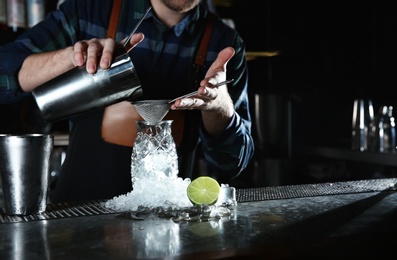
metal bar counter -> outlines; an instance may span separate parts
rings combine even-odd
[[[350,258],[380,259],[397,253],[397,197],[396,188],[397,178],[385,179],[258,188],[237,190],[237,206],[229,217],[224,217],[206,222],[174,222],[171,218],[149,215],[142,219],[132,217],[132,213],[113,212],[101,206],[101,202],[93,201],[48,205],[46,213],[39,216],[13,217],[5,215],[3,210],[0,216],[0,259],[175,259],[219,259],[223,258],[244,259],[284,259],[306,257],[318,259]]]

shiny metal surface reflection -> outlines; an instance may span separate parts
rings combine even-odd
[[[9,215],[27,215],[44,212],[47,204],[48,176],[50,157],[52,152],[54,139],[52,135],[42,134],[28,134],[22,135],[0,134],[0,170],[2,185],[3,201],[6,213]]]
[[[260,201],[239,203],[231,216],[206,222],[175,222],[171,219],[148,215],[142,218],[128,218],[125,214],[117,213],[15,223],[0,224],[1,244],[0,259],[13,259],[19,255],[28,255],[30,259],[213,259],[231,258],[236,259],[287,259],[292,257],[337,258],[359,257],[379,259],[391,253],[396,253],[394,236],[397,231],[396,217],[397,193],[391,189],[379,192],[361,192],[349,194],[330,195]]]
[[[50,122],[61,120],[77,115],[98,109],[126,100],[133,100],[141,96],[143,92],[139,79],[134,66],[129,56],[125,51],[120,49],[122,53],[116,57],[110,68],[107,70],[98,69],[97,73],[93,74],[89,74],[84,67],[77,67],[45,83],[34,90],[33,95],[45,121]]]

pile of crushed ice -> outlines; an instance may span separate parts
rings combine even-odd
[[[161,179],[155,177],[149,178],[135,178],[132,191],[126,194],[114,198],[105,202],[105,207],[118,211],[136,211],[140,206],[152,208],[161,207],[168,209],[176,209],[193,206],[188,197],[186,190],[191,181],[189,178],[183,179],[179,177],[170,176],[172,177],[161,178]]]
[[[115,197],[105,203],[105,207],[113,209],[117,211],[136,211],[139,207],[150,208],[178,209],[193,206],[188,198],[187,193],[187,187],[191,182],[190,178],[183,179],[178,177],[178,161],[176,149],[170,130],[169,124],[160,124],[153,126],[149,124],[141,126],[142,131],[138,132],[134,145],[131,158],[131,171],[132,191],[126,194]]]

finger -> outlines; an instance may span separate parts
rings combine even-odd
[[[218,54],[218,55],[216,59],[212,64],[209,69],[207,73],[207,75],[212,72],[223,71],[227,70],[226,69],[226,66],[230,59],[234,56],[235,51],[232,47],[228,47],[224,49]],[[208,75],[211,76],[213,75]]]
[[[189,97],[191,98],[183,98],[178,101],[180,102],[176,101],[174,104],[176,108],[186,108],[191,109],[192,107],[201,105],[204,102],[201,99],[193,97]]]
[[[98,57],[102,51],[102,47],[97,39],[93,39],[89,42],[87,50],[87,57],[86,66],[87,72],[92,74],[96,72],[97,71]]]
[[[188,98],[181,102],[184,103],[185,103],[185,105],[188,109],[192,109],[198,106],[198,103],[199,99],[192,97],[194,98]]]
[[[206,105],[206,99],[207,98],[199,96],[201,97],[196,97],[184,98],[176,100],[171,106],[171,110],[181,110],[188,109],[190,110],[195,109],[199,109]]]
[[[211,65],[206,74],[205,79],[204,79],[199,83],[202,88],[201,92],[202,90],[203,92],[205,88],[209,83],[213,85],[221,81],[226,79],[226,66],[227,64],[234,55],[235,54],[235,50],[231,47],[226,47],[228,48],[223,49],[218,55],[216,59]]]
[[[203,92],[202,91],[201,95],[206,97],[207,99],[212,100],[216,98],[217,96],[217,92],[218,92],[216,88],[212,88],[212,87],[205,86]]]
[[[116,44],[116,43],[113,38],[109,38],[104,41],[103,51],[102,49],[102,54],[100,62],[100,67],[103,69],[108,69],[112,63],[114,51]]]
[[[73,60],[75,65],[78,66],[82,66],[84,65],[87,54],[86,53],[87,46],[86,42],[82,41],[75,43],[73,47]]]
[[[131,38],[130,42],[125,46],[127,52],[128,52],[141,42],[142,42],[144,38],[144,34],[142,33],[138,33],[134,34]]]

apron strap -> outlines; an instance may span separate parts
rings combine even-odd
[[[119,17],[122,4],[122,0],[114,0],[113,3],[112,11],[110,19],[107,33],[107,37],[115,39],[116,37],[117,24],[118,24]]]

